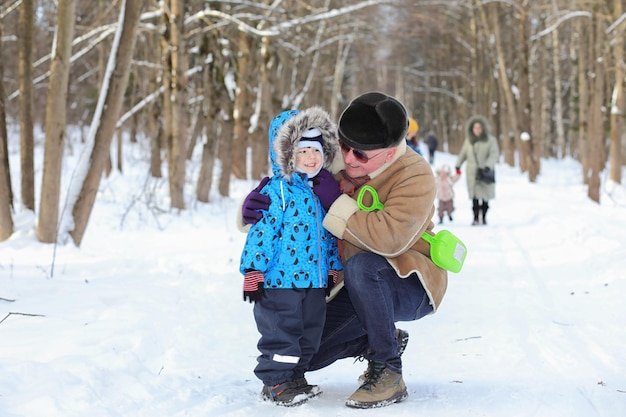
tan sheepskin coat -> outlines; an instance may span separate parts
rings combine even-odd
[[[430,259],[429,245],[420,237],[426,230],[431,231],[434,226],[431,220],[434,213],[434,202],[436,195],[435,179],[429,163],[415,152],[407,151],[406,145],[403,141],[398,147],[395,158],[370,175],[370,180],[366,183],[377,191],[380,200],[384,205],[384,210],[368,212],[359,209],[356,202],[358,190],[353,197],[343,194],[333,203],[323,222],[324,227],[334,235],[342,240],[344,262],[356,253],[367,251],[384,256],[395,270],[400,278],[405,278],[413,273],[417,274],[428,294],[434,313],[440,304],[447,289],[447,271],[436,266]],[[363,202],[367,205],[372,204],[367,194]]]

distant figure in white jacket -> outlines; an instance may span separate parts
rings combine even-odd
[[[444,164],[437,169],[436,174],[436,184],[438,203],[438,208],[439,224],[443,224],[444,214],[447,214],[450,221],[453,220],[452,214],[454,211],[454,194],[453,185],[459,180],[460,176],[452,173],[450,165]]]

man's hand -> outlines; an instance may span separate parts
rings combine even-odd
[[[319,173],[314,177],[312,179],[313,187],[313,191],[318,197],[325,210],[328,210],[333,203],[341,194],[339,183],[330,172],[322,168]]]
[[[260,210],[267,210],[270,204],[270,200],[268,196],[261,194],[260,191],[269,181],[269,177],[265,177],[261,181],[258,186],[249,193],[244,200],[242,207],[242,216],[244,224],[256,224],[263,216]]]

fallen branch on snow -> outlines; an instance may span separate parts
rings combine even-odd
[[[0,319],[0,324],[4,322],[9,316],[13,315],[17,315],[35,317],[45,317],[44,315],[38,314],[23,313],[15,312],[9,312],[1,321]]]

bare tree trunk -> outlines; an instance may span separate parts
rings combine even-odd
[[[547,106],[544,105],[543,98],[544,91],[546,87],[545,72],[545,68],[543,64],[545,57],[543,50],[540,46],[542,41],[540,40],[531,44],[529,59],[529,68],[537,68],[537,71],[529,71],[529,85],[531,100],[532,118],[531,116],[532,132],[531,139],[533,143],[532,149],[536,175],[541,174],[541,159],[542,147],[544,142],[546,123],[545,115]]]
[[[189,129],[190,133],[186,147],[186,160],[191,160],[196,146],[199,138],[201,136],[204,129],[204,124],[203,103],[198,103],[193,107],[195,107],[194,111],[192,124]],[[197,92],[200,96],[202,93],[198,88]]]
[[[552,54],[553,58],[554,84],[554,104],[555,108],[554,114],[557,139],[557,158],[562,160],[566,155],[566,144],[563,123],[563,109],[562,96],[561,79],[560,58],[561,52],[560,50],[559,33],[556,27],[552,32]],[[554,1],[553,2],[555,15],[558,11],[558,10]]]
[[[4,167],[4,173],[0,178],[0,183],[6,182],[4,186],[7,192],[3,197],[8,197],[4,200],[10,208],[13,208],[14,201],[14,197],[12,189],[9,160],[8,145],[8,135],[6,121],[6,105],[4,85],[4,67],[2,62],[0,60],[0,162]],[[0,19],[0,40],[2,37],[3,28],[2,23]],[[0,41],[0,56],[2,53],[2,49],[3,43]]]
[[[475,13],[471,13],[469,21],[470,32],[472,36],[471,41],[473,41],[472,47],[469,50],[469,76],[471,80],[479,80],[478,75],[478,68],[479,62],[477,58],[477,52],[479,50],[479,44],[480,42],[479,37],[478,24],[475,17]],[[470,104],[474,107],[470,109],[470,113],[476,113],[476,109],[480,108],[479,97],[479,92],[477,88],[470,88],[471,100]],[[461,120],[467,120],[467,116]],[[464,129],[461,134],[464,136]]]
[[[187,137],[186,132],[184,94],[186,84],[184,66],[184,50],[183,35],[184,9],[182,0],[169,0],[169,9],[166,13],[166,24],[170,42],[165,41],[164,54],[165,70],[163,81],[165,89],[164,98],[165,126],[164,130],[167,150],[170,197],[171,208],[180,209],[185,209],[184,191],[186,156],[185,146]]]
[[[522,63],[523,67],[520,70],[519,81],[520,99],[519,97],[521,111],[520,118],[521,142],[520,157],[525,159],[528,172],[528,177],[530,182],[535,182],[537,174],[536,164],[534,158],[534,143],[535,133],[533,129],[532,117],[534,116],[531,100],[530,81],[530,76],[531,60],[529,48],[529,42],[527,34],[528,27],[527,17],[524,13],[520,19],[519,36],[519,42],[522,52]]]
[[[8,137],[6,125],[5,98],[3,83],[3,74],[4,72],[3,63],[0,59],[0,242],[8,239],[13,234],[13,222],[11,210],[13,203],[13,197],[11,184],[10,171],[8,152]],[[0,19],[0,40],[2,37],[2,22]],[[2,42],[0,42],[0,56],[2,51]]]
[[[604,30],[604,26],[598,9],[596,6],[593,18],[594,29],[592,45],[593,51],[597,54],[593,64],[595,76],[592,83],[593,87],[591,96],[590,115],[591,122],[589,132],[589,158],[590,164],[588,188],[588,197],[593,201],[600,203],[600,184],[601,186],[600,173],[604,164],[603,155],[604,131],[602,113],[602,106],[604,97],[603,90],[605,69],[604,68],[604,62],[600,62],[599,57],[603,57],[605,49]]]
[[[590,130],[589,119],[590,115],[589,110],[589,88],[588,75],[590,70],[590,66],[592,45],[586,44],[581,40],[585,39],[589,39],[591,31],[585,22],[578,20],[579,29],[578,31],[580,40],[578,51],[578,102],[579,106],[578,111],[579,127],[578,125],[580,161],[582,166],[582,176],[583,184],[588,184],[589,156],[589,136]]]
[[[352,42],[352,39],[347,39],[342,30],[339,35],[339,40],[337,46],[337,50],[334,75],[331,93],[330,109],[329,114],[332,120],[338,120],[339,114],[339,99],[341,95],[341,91],[343,86],[343,75],[345,72],[346,63]]]
[[[13,222],[11,210],[12,205],[11,190],[10,184],[6,180],[10,168],[8,162],[7,141],[6,128],[3,133],[0,130],[0,242],[8,239],[13,234]],[[0,113],[0,118],[4,119],[4,115]],[[0,87],[0,92],[1,94],[4,88]],[[3,108],[3,103],[0,103],[0,108]],[[0,101],[4,101],[3,97]]]
[[[92,127],[96,126],[93,135],[93,147],[90,159],[87,175],[83,182],[78,198],[73,208],[74,229],[69,233],[77,247],[81,244],[96,197],[103,171],[106,163],[110,158],[110,151],[112,138],[115,131],[115,126],[120,114],[125,91],[127,86],[139,19],[145,0],[124,0],[120,14],[118,31],[116,35],[117,47],[112,53],[101,93],[100,101],[103,105],[95,112]]]
[[[123,172],[123,132],[121,128],[120,128],[115,132],[116,134],[116,140],[117,144],[116,151],[117,149],[116,156],[116,160],[117,164],[116,165],[117,169],[120,173]],[[107,175],[107,178],[109,174],[110,176],[110,171]]]
[[[221,196],[229,196],[231,173],[232,173],[233,147],[232,135],[233,124],[229,117],[224,116],[221,126],[220,132],[219,149],[219,158],[221,162],[221,172],[218,187],[219,192]],[[225,115],[232,115],[233,103],[228,99],[226,99],[223,105],[222,110]]]
[[[164,134],[163,123],[161,115],[161,107],[158,102],[151,106],[151,111],[149,116],[150,148],[150,173],[153,178],[161,178],[162,174],[161,167],[162,163],[161,154],[161,150],[163,147],[163,138]]]
[[[623,63],[624,55],[624,43],[623,32],[615,28],[611,37],[613,45],[612,49],[615,63],[615,83],[611,100],[610,124],[611,128],[610,135],[610,156],[609,176],[612,181],[621,185],[622,169],[622,148],[621,143],[624,123],[623,121],[625,104],[624,99],[623,87],[624,73]],[[622,2],[614,1],[613,19],[616,21],[620,18],[623,12]]]
[[[497,14],[492,12],[491,26],[493,29],[496,47],[497,61],[497,66],[499,73],[499,79],[502,93],[506,103],[507,113],[509,120],[508,124],[512,131],[514,143],[518,143],[520,135],[518,124],[515,99],[513,95],[508,77],[506,65],[502,45],[500,27]],[[511,166],[515,166],[514,157],[514,150],[507,146],[505,148],[504,159],[507,164]],[[520,160],[520,168],[525,171],[526,160]]]
[[[233,145],[233,151],[232,174],[237,178],[242,179],[246,177],[246,155],[249,142],[248,138],[249,118],[250,113],[249,106],[249,86],[253,84],[253,80],[256,75],[256,71],[250,71],[252,38],[243,32],[239,32],[239,49],[237,57],[238,79],[238,86],[235,97],[233,116],[233,135],[232,139]]]
[[[215,123],[215,121],[210,121],[208,119],[203,119],[207,126],[207,135],[204,139],[202,148],[201,167],[196,188],[196,197],[199,201],[207,203],[209,202],[209,197],[212,184],[214,163],[215,162],[216,146],[216,139],[212,133],[215,129],[209,129],[211,124]]]
[[[202,138],[202,147],[201,166],[196,188],[196,198],[202,202],[209,202],[209,195],[212,184],[214,163],[216,151],[216,135],[218,128],[217,124],[219,109],[216,105],[211,109],[211,98],[214,94],[211,76],[210,66],[206,65],[203,70],[203,75],[204,97],[200,112],[198,123],[203,124],[203,128],[199,130]]]
[[[19,42],[18,63],[19,85],[19,111],[21,146],[21,192],[23,206],[31,210],[35,210],[34,185],[34,146],[33,123],[33,97],[32,92],[33,86],[32,82],[33,78],[32,70],[33,54],[34,12],[34,0],[22,0],[19,16]]]
[[[52,53],[51,72],[47,99],[45,131],[44,162],[39,217],[37,225],[37,235],[40,242],[51,243],[56,241],[57,235],[59,211],[60,187],[66,118],[66,103],[69,74],[69,64],[75,17],[75,0],[59,0],[56,32],[55,37],[55,48]]]
[[[577,83],[578,85],[578,66],[577,64],[579,52],[579,35],[578,30],[580,26],[580,18],[579,22],[572,25],[573,29],[568,35],[568,60],[571,66],[570,73],[568,77],[568,84],[572,86],[571,91],[568,96],[568,100],[565,103],[567,107],[566,117],[569,127],[566,136],[566,140],[572,145],[569,154],[573,158],[580,161],[580,133],[578,128],[580,119],[580,115],[578,111],[580,99],[579,101]]]
[[[476,16],[472,15],[469,22],[472,32],[476,38],[475,46],[476,50],[470,52],[472,69],[472,79],[475,84],[471,89],[473,97],[473,107],[472,112],[482,114],[489,117],[493,116],[491,104],[493,99],[497,99],[501,96],[499,91],[491,91],[494,84],[498,89],[502,88],[495,81],[493,75],[493,68],[498,66],[497,57],[493,58],[490,54],[486,54],[478,55],[479,51],[494,48],[491,43],[492,33],[492,28],[489,26],[485,10],[485,5],[479,0],[474,0],[478,20],[476,20]],[[501,148],[506,160],[508,142],[505,142]],[[484,30],[484,37],[480,36]],[[482,24],[483,30],[479,26]],[[494,129],[495,134],[498,129]],[[491,94],[495,95],[495,97],[489,95]]]
[[[272,55],[269,50],[271,43],[267,37],[262,37],[259,58],[260,75],[257,80],[258,84],[257,90],[258,92],[255,103],[255,112],[258,122],[256,130],[251,133],[251,137],[249,142],[251,149],[251,179],[260,179],[268,174],[268,155],[269,145],[265,127],[269,124],[270,118],[273,117],[273,109],[271,97],[270,72],[275,63]]]
[[[148,126],[148,132],[150,139],[150,175],[155,178],[161,178],[162,176],[161,168],[162,164],[161,150],[163,149],[163,117],[162,100],[155,100],[150,106],[147,112]],[[155,78],[151,78],[148,84],[151,92],[160,89]]]

